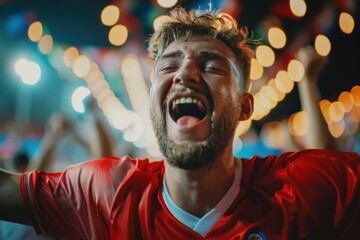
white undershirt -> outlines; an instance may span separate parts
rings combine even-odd
[[[215,224],[226,211],[230,206],[237,196],[239,192],[240,188],[240,183],[242,172],[242,163],[240,159],[235,159],[235,176],[233,184],[227,192],[214,208],[201,218],[195,216],[186,212],[176,205],[171,198],[167,190],[164,177],[163,184],[163,188],[162,195],[165,203],[168,208],[173,215],[181,222],[188,227],[192,229],[197,232],[203,236],[205,236],[212,226],[216,225]]]

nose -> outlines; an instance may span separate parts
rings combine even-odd
[[[186,59],[178,70],[173,79],[173,82],[178,84],[179,83],[185,84],[192,83],[197,83],[199,82],[201,78],[201,74],[200,70],[194,60],[188,59],[187,61]]]

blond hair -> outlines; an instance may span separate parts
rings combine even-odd
[[[253,55],[253,50],[250,46],[248,37],[248,33],[246,28],[238,25],[237,21],[230,15],[226,13],[217,11],[201,11],[199,10],[187,11],[183,8],[178,6],[171,10],[169,20],[163,22],[159,29],[154,32],[149,41],[149,45],[148,49],[151,57],[153,60],[157,61],[169,44],[176,40],[190,40],[201,37],[220,40],[230,47],[237,56],[237,65],[242,75],[242,79],[238,80],[240,88],[246,91],[249,85],[249,79],[251,62],[251,58]]]

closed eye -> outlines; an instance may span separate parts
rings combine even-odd
[[[226,73],[225,69],[219,66],[213,65],[208,65],[204,67],[204,72],[212,73],[220,75],[225,75]]]
[[[175,71],[179,68],[178,67],[177,65],[165,65],[161,66],[158,70],[158,72],[163,74],[168,73],[170,73]]]

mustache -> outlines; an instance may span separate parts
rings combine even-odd
[[[186,94],[188,95],[197,96],[201,94],[194,90],[189,88],[181,87],[182,88],[177,88],[169,92],[167,96],[164,100],[163,104],[165,104],[171,99],[175,97],[180,97]]]

